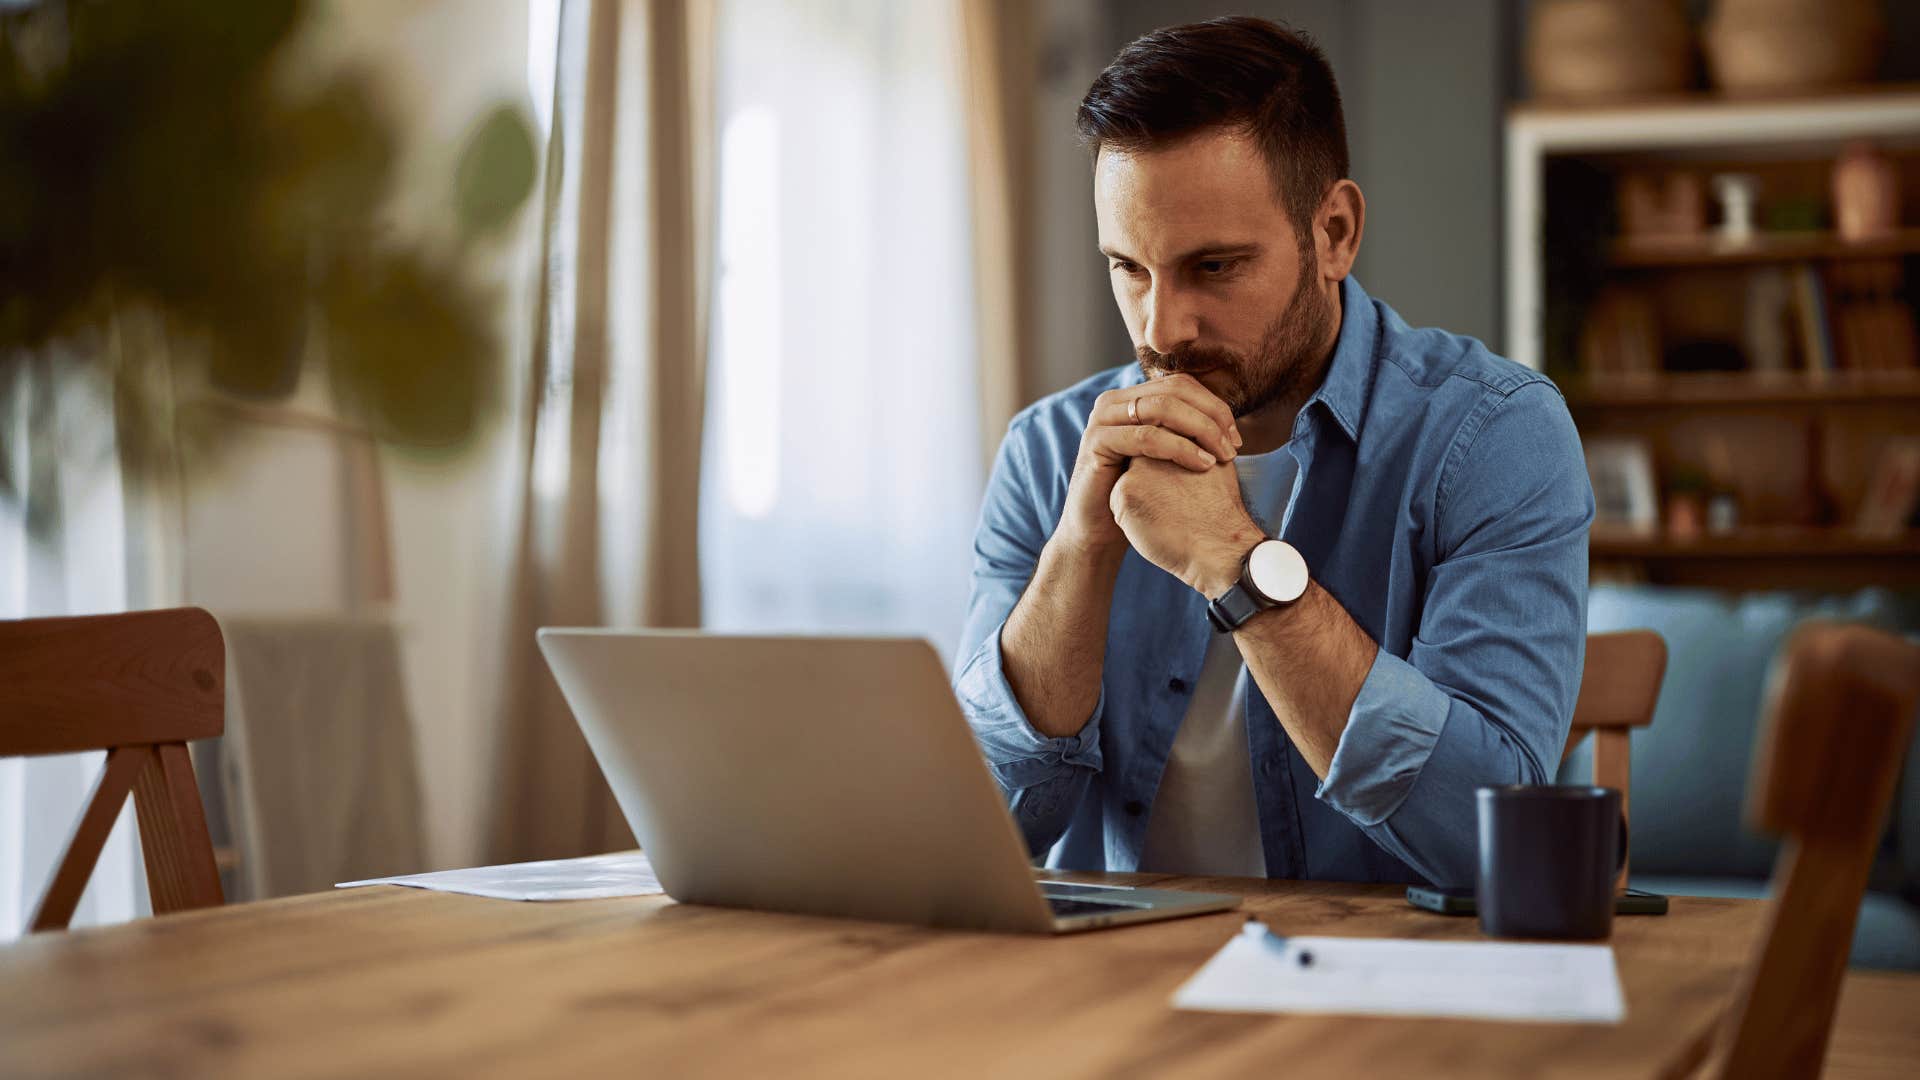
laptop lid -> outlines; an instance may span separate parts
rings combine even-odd
[[[686,902],[878,919],[938,926],[1044,932],[1054,928],[1050,911],[1035,886],[1022,842],[964,721],[935,650],[918,639],[731,636],[690,631],[541,629],[537,640],[625,815],[669,895]]]

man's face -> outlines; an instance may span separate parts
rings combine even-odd
[[[1166,148],[1137,152],[1100,151],[1095,171],[1095,200],[1101,253],[1107,256],[1113,292],[1147,376],[1190,372],[1243,418],[1277,401],[1303,397],[1318,374],[1336,315],[1310,242],[1305,243],[1276,194],[1270,174],[1256,144],[1245,136],[1205,131]]]

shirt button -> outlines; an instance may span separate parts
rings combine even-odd
[[[1168,689],[1176,693],[1184,693],[1187,689],[1187,683],[1181,678],[1176,677],[1171,679],[1168,684]]]
[[[1144,811],[1144,807],[1142,803],[1136,800],[1130,800],[1124,804],[1124,809],[1127,814],[1133,816],[1138,816]]]

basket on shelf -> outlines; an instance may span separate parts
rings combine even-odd
[[[1704,32],[1705,59],[1715,86],[1734,93],[1808,91],[1868,82],[1876,75],[1885,41],[1884,21],[1878,0],[1719,0]]]

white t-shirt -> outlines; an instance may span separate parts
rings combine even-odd
[[[1259,831],[1246,726],[1247,672],[1232,635],[1215,633],[1210,640],[1190,704],[1177,733],[1152,804],[1139,866],[1142,871],[1199,875],[1265,877],[1266,867]],[[1235,457],[1242,497],[1251,515],[1268,536],[1278,537],[1284,509],[1297,479],[1297,463],[1285,446],[1269,453]]]

